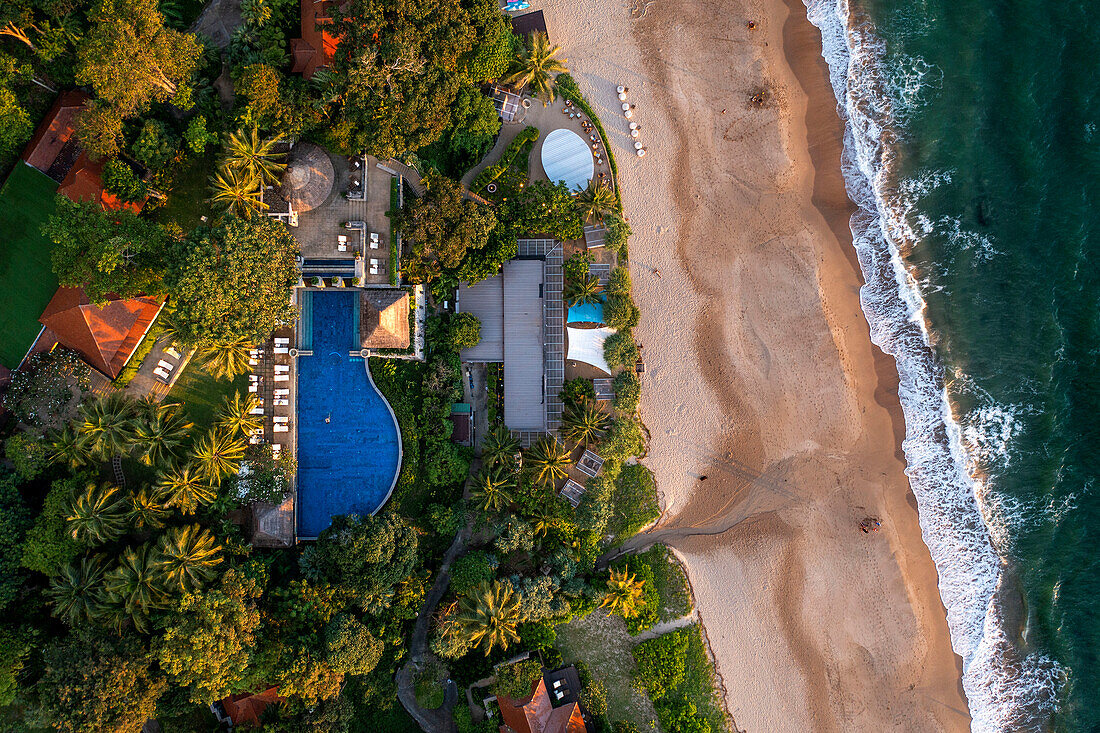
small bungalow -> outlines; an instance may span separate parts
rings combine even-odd
[[[339,42],[337,37],[330,34],[324,28],[332,23],[331,11],[336,2],[332,0],[300,0],[301,26],[301,38],[291,40],[290,49],[292,60],[291,72],[300,74],[308,81],[318,69],[329,66],[332,62]]]
[[[278,694],[277,687],[273,686],[259,693],[240,693],[232,695],[212,704],[211,709],[220,722],[234,726],[246,726],[259,727],[261,716],[268,706],[281,702],[285,699]]]
[[[500,694],[497,700],[501,713],[502,723],[499,727],[500,733],[588,733],[591,728],[581,708],[579,700],[580,682],[575,667],[569,666],[543,675],[533,686],[531,695],[523,700],[517,701]]]
[[[60,287],[39,318],[43,328],[30,353],[48,351],[58,345],[71,349],[80,355],[83,361],[109,379],[116,378],[129,361],[163,307],[166,300],[162,297],[141,297],[129,299],[115,299],[100,307],[92,303],[82,288]]]

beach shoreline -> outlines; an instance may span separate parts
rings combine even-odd
[[[724,690],[726,707],[741,730],[849,730],[870,725],[892,730],[969,730],[969,716],[961,685],[961,660],[953,653],[934,567],[923,540],[900,446],[904,433],[894,361],[873,346],[859,300],[861,278],[847,223],[852,211],[840,167],[842,130],[817,34],[799,2],[712,3],[705,0],[665,0],[647,6],[594,2],[546,9],[551,38],[563,44],[574,76],[601,116],[618,159],[623,200],[633,229],[630,265],[643,318],[636,332],[646,364],[641,413],[653,437],[647,462],[657,477],[665,513],[649,537],[669,544],[685,564]],[[636,159],[614,94],[615,84],[628,86],[649,155]],[[858,522],[869,515],[881,519],[881,532],[861,534]]]

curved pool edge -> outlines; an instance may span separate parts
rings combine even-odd
[[[375,509],[371,512],[371,516],[376,515],[389,501],[400,477],[403,463],[403,438],[400,424],[392,407],[383,393],[374,382],[370,367],[370,359],[375,357],[365,357],[363,361],[368,381],[387,409],[396,432],[398,451],[397,455],[398,459],[391,484],[384,498]]]

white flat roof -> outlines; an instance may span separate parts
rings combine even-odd
[[[544,262],[540,260],[510,260],[503,265],[504,363],[504,422],[509,429],[520,431],[540,431],[546,428],[546,413],[544,401],[544,346],[543,327],[544,319],[542,289],[544,277]]]

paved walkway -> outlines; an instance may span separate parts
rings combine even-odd
[[[698,613],[694,608],[690,613],[682,617],[665,622],[659,623],[637,635],[632,637],[633,643],[640,643],[663,635],[672,631],[692,625],[698,621]]]

